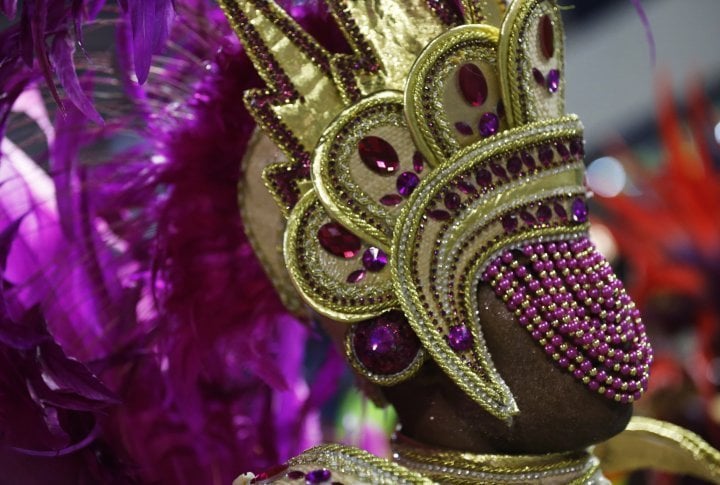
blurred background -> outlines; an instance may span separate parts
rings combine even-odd
[[[69,109],[70,118],[60,116],[36,66],[24,95],[10,113],[3,148],[4,173],[0,169],[0,257],[10,257],[4,288],[24,305],[21,320],[34,322],[33,303],[38,303],[54,337],[71,357],[79,358],[114,391],[101,387],[58,352],[53,374],[75,401],[24,395],[8,400],[19,380],[0,380],[0,423],[7,425],[24,405],[32,409],[26,433],[48,432],[49,439],[36,441],[0,434],[13,445],[15,455],[0,454],[0,467],[28,460],[15,477],[38,465],[31,458],[44,457],[41,468],[67,477],[67,483],[143,483],[218,483],[249,469],[257,472],[321,440],[339,441],[388,455],[387,437],[395,426],[393,411],[378,409],[355,389],[354,380],[319,329],[305,327],[279,310],[279,301],[254,288],[259,310],[238,305],[234,294],[220,298],[202,285],[218,281],[239,285],[259,276],[259,267],[240,256],[196,260],[176,248],[188,244],[195,255],[208,249],[197,241],[200,230],[217,236],[212,245],[230,244],[222,231],[235,227],[237,213],[190,229],[172,217],[185,211],[172,197],[189,186],[200,218],[223,211],[235,203],[236,170],[218,162],[244,148],[243,144],[195,154],[196,147],[213,144],[214,119],[197,117],[198,108],[228,87],[205,84],[206,74],[222,73],[236,89],[259,85],[247,76],[248,65],[234,59],[238,45],[211,2],[187,1],[167,46],[155,57],[144,87],[115,73],[127,68],[114,52],[120,45],[128,60],[140,52],[125,44],[121,8],[111,1],[84,30],[82,47],[73,52],[83,89],[90,90],[107,124],[100,129],[86,122],[77,110]],[[579,114],[586,128],[588,185],[592,190],[593,239],[620,274],[641,309],[657,352],[648,396],[637,405],[638,413],[672,421],[693,430],[720,448],[720,0],[643,0],[655,44],[648,42],[641,18],[628,0],[579,0],[565,3],[567,111]],[[41,340],[11,338],[0,329],[0,367],[15,369],[20,380],[48,375],[47,365],[29,354]],[[152,305],[171,285],[185,289],[178,301],[204,295],[201,313],[173,300],[162,315]],[[611,478],[618,484],[694,484],[694,479],[646,473]],[[241,317],[257,323],[266,309],[273,318],[261,319],[262,334],[249,345],[228,326]],[[152,265],[159,247],[194,269],[178,275]],[[157,242],[166,222],[186,239]],[[227,106],[206,109],[216,117],[248,116]],[[166,160],[178,154],[178,148],[194,157],[166,170]],[[77,187],[92,187],[98,197],[89,202],[81,197],[63,198],[63,194],[85,193]],[[286,367],[276,369],[264,355],[290,355]],[[244,239],[231,248],[233,254],[250,252]],[[117,399],[130,404],[119,416],[112,411]],[[92,225],[97,237],[72,239]],[[0,15],[0,31],[19,21]],[[224,268],[234,261],[244,278]],[[39,471],[36,482],[23,478],[23,483],[45,483]],[[247,137],[241,125],[231,136]],[[178,176],[177,167],[185,167],[188,179]],[[79,2],[91,9],[105,2]],[[21,237],[24,250],[9,244]],[[233,308],[220,316],[210,309]],[[196,145],[178,144],[184,135]],[[12,91],[0,92],[0,105]],[[45,242],[60,241],[45,252]],[[207,159],[222,167],[208,169]],[[105,249],[89,258],[89,250]],[[93,292],[101,285],[109,294]],[[274,372],[292,376],[283,381]]]

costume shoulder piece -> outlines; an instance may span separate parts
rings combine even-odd
[[[278,484],[296,484],[300,483],[319,484],[345,484],[400,485],[433,484],[431,480],[402,466],[380,458],[360,449],[347,446],[331,444],[315,447],[290,460],[286,464],[280,465],[257,475],[247,474],[237,478],[232,485],[261,484],[269,483]]]

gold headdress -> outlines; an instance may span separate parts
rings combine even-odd
[[[493,259],[509,249],[550,239],[560,241],[577,237],[587,232],[581,122],[564,114],[563,33],[558,8],[553,0],[479,0],[462,1],[466,25],[440,2],[420,0],[326,0],[353,53],[333,56],[306,34],[283,10],[269,0],[225,0],[221,3],[268,88],[247,93],[245,102],[265,134],[257,134],[246,163],[246,182],[240,191],[245,220],[257,251],[290,307],[300,307],[282,281],[289,278],[302,298],[315,311],[336,320],[352,323],[383,315],[391,319],[404,314],[422,346],[404,369],[378,375],[355,362],[356,367],[377,384],[392,384],[414,373],[428,353],[469,396],[498,418],[508,419],[518,411],[512,395],[493,365],[476,315],[477,285]],[[261,175],[281,210],[271,217],[270,198],[252,178]],[[650,353],[642,329],[633,351]],[[565,366],[571,371],[583,361],[582,354]],[[594,368],[582,379],[587,385],[599,370]],[[557,330],[550,330],[540,337],[541,344]]]

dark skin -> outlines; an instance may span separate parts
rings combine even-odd
[[[536,454],[579,450],[606,440],[622,431],[632,415],[632,405],[616,403],[593,392],[551,362],[543,350],[518,323],[489,288],[481,286],[479,290],[480,314],[484,335],[495,366],[513,393],[520,411],[509,426],[486,412],[459,389],[432,360],[428,361],[414,377],[396,386],[383,388],[381,393],[396,410],[405,436],[428,446],[460,450],[477,453],[512,454]],[[336,323],[324,320],[324,325],[336,342],[341,344],[345,326],[341,327]]]

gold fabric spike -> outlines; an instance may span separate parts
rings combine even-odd
[[[503,1],[497,0],[462,0],[461,4],[463,8],[466,23],[484,23],[498,27],[501,25],[506,9]]]

